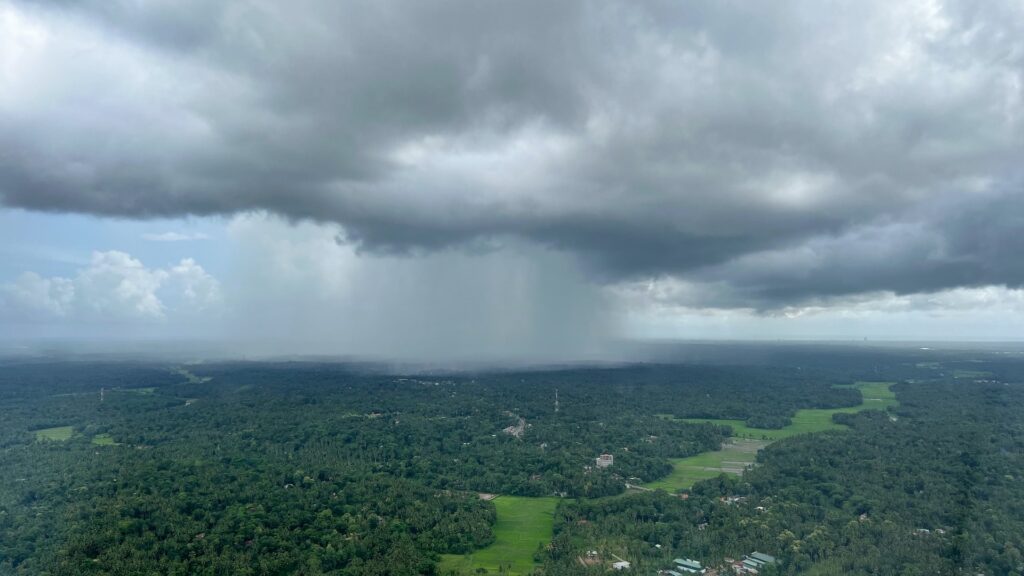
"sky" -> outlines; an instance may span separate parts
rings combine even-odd
[[[566,2],[480,2],[132,0],[0,1],[0,339],[194,340],[235,343],[259,352],[436,357],[592,354],[620,339],[801,339],[1020,340],[1024,326],[1024,7],[1017,1]]]

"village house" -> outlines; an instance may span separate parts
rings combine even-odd
[[[694,574],[704,574],[705,569],[699,561],[693,560],[688,558],[682,559],[674,559],[675,569],[683,573]]]
[[[739,574],[758,574],[760,569],[769,564],[773,564],[777,561],[773,556],[755,551],[748,555],[741,561],[735,562],[733,565],[734,570]]]

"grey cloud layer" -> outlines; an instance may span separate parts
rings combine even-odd
[[[13,10],[51,35],[11,60],[0,106],[0,193],[6,205],[138,217],[268,210],[293,218],[337,222],[362,250],[388,252],[427,250],[503,237],[520,237],[579,254],[604,281],[672,275],[719,287],[704,296],[710,304],[769,308],[803,300],[875,290],[907,293],[986,284],[1021,285],[1024,140],[1024,9],[1016,2],[683,3],[525,2],[389,2],[362,2],[85,2],[17,4]]]

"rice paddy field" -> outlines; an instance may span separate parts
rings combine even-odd
[[[844,428],[832,421],[832,415],[839,413],[854,413],[869,409],[883,410],[896,405],[895,394],[890,390],[891,382],[859,382],[851,386],[860,389],[863,399],[860,405],[851,407],[830,409],[806,409],[798,410],[793,417],[791,424],[781,429],[761,429],[749,427],[741,420],[713,419],[678,419],[683,422],[698,423],[710,422],[721,425],[727,425],[732,428],[734,437],[767,440],[777,440],[800,434],[817,432]]]
[[[37,440],[60,441],[64,441],[70,439],[73,434],[73,426],[62,426],[36,430],[35,433]]]
[[[674,469],[670,475],[657,481],[645,484],[645,488],[665,490],[671,492],[689,488],[696,482],[717,476],[722,473],[740,474],[748,466],[754,462],[758,450],[769,443],[763,440],[737,439],[724,445],[720,451],[709,452],[686,458],[672,459]]]
[[[536,566],[533,557],[539,545],[546,546],[551,542],[553,531],[553,515],[558,499],[552,497],[538,498],[530,497],[500,496],[493,500],[497,513],[497,520],[494,528],[495,542],[487,547],[465,555],[444,555],[439,565],[439,573],[443,575],[452,574],[466,575],[475,574],[481,567],[491,573],[500,573],[514,575],[530,575]]]
[[[648,488],[661,489],[672,492],[689,488],[698,481],[716,476],[722,472],[737,474],[741,473],[745,465],[754,462],[757,449],[777,440],[797,435],[845,428],[832,420],[833,415],[839,413],[853,413],[865,410],[884,410],[897,404],[890,382],[858,382],[852,385],[861,391],[862,401],[859,406],[831,409],[808,409],[798,410],[792,419],[791,424],[781,429],[759,429],[749,427],[741,420],[678,419],[685,422],[696,423],[710,422],[715,424],[731,426],[735,440],[718,451],[673,460],[674,471],[666,478],[644,485]],[[761,441],[756,449],[750,450],[751,443]]]
[[[114,445],[118,444],[114,440],[110,435],[105,433],[95,435],[90,442],[95,445],[100,445],[104,446],[109,445]]]

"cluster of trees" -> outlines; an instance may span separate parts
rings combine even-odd
[[[272,449],[274,429],[261,429],[261,418],[275,410],[271,403],[255,414],[242,411],[247,402],[216,400],[223,390],[197,399],[137,387],[160,381],[166,370],[136,373],[142,380],[109,379],[116,367],[80,365],[63,375],[82,385],[59,388],[56,395],[45,395],[38,386],[46,366],[7,366],[2,410],[13,417],[1,423],[5,448],[0,453],[0,574],[410,574],[430,573],[439,553],[462,553],[491,543],[495,507],[470,493],[438,489],[420,482],[374,471],[366,462],[336,457],[318,459],[308,451]],[[73,423],[77,434],[65,442],[35,440],[34,428]],[[92,444],[94,434],[109,433],[120,443],[111,447]],[[304,418],[297,406],[289,409],[294,422]],[[106,387],[102,403],[97,390]],[[208,408],[194,411],[206,399]]]
[[[283,476],[287,466],[257,465],[236,473],[215,466],[162,462],[152,466],[136,466],[126,478],[118,478],[116,486],[74,499],[64,511],[63,522],[68,535],[54,559],[36,566],[54,574],[327,574],[422,574],[431,572],[437,553],[462,552],[490,543],[493,507],[470,495],[437,491],[400,479],[352,472],[327,474],[298,470]]]

